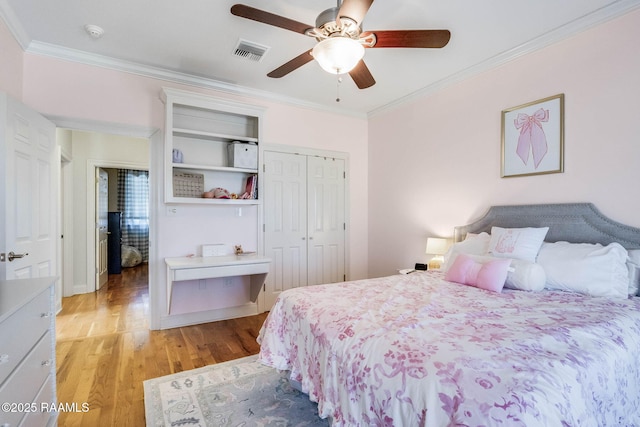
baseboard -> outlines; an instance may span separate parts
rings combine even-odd
[[[256,303],[249,303],[240,306],[197,312],[162,316],[160,320],[160,329],[167,329],[205,323],[222,320],[250,316],[258,314],[258,307]]]

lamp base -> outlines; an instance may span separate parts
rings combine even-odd
[[[442,256],[436,256],[429,261],[428,265],[428,269],[431,270],[436,270],[441,268],[444,260]]]

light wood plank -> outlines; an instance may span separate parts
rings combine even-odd
[[[58,401],[64,403],[89,403],[89,412],[59,413],[59,426],[145,426],[143,381],[165,375],[255,354],[260,350],[255,338],[267,314],[159,331],[150,331],[148,325],[148,272],[146,264],[133,268],[123,269],[122,275],[109,275],[108,283],[95,293],[79,295],[63,299],[63,308],[56,320]]]

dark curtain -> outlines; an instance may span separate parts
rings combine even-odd
[[[141,251],[143,263],[148,261],[149,235],[149,188],[148,171],[118,169],[118,209],[122,214],[122,222],[121,226],[122,240],[122,244],[134,247]]]

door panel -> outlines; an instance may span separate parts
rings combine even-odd
[[[5,254],[13,253],[24,256],[10,261],[0,262],[0,279],[31,278],[56,275],[56,247],[58,239],[57,227],[58,209],[57,204],[58,182],[55,170],[55,125],[33,110],[3,94],[0,95],[0,128],[5,130],[5,134],[0,136],[0,148],[3,158],[0,191],[0,217],[3,229],[0,251]]]
[[[100,168],[96,168],[96,240],[97,244],[96,251],[96,286],[99,290],[108,280],[108,175],[106,171]]]
[[[306,157],[298,155],[265,151],[264,156],[265,169],[263,174],[265,181],[264,189],[265,193],[264,202],[265,230],[265,256],[270,257],[272,261],[270,271],[266,281],[266,307],[270,308],[279,294],[284,290],[300,286],[307,286],[307,261],[306,218],[307,214],[306,205]]]
[[[265,169],[264,173],[265,191],[264,207],[265,217],[265,255],[273,260],[266,284],[266,307],[270,309],[280,292],[294,287],[344,281],[346,276],[345,248],[346,242],[345,160],[323,157],[265,151],[264,156]]]
[[[308,176],[309,224],[308,237],[310,246],[308,263],[309,279],[308,284],[311,285],[343,281],[345,277],[345,246],[346,242],[345,217],[345,163],[342,159],[308,156],[309,172]]]

